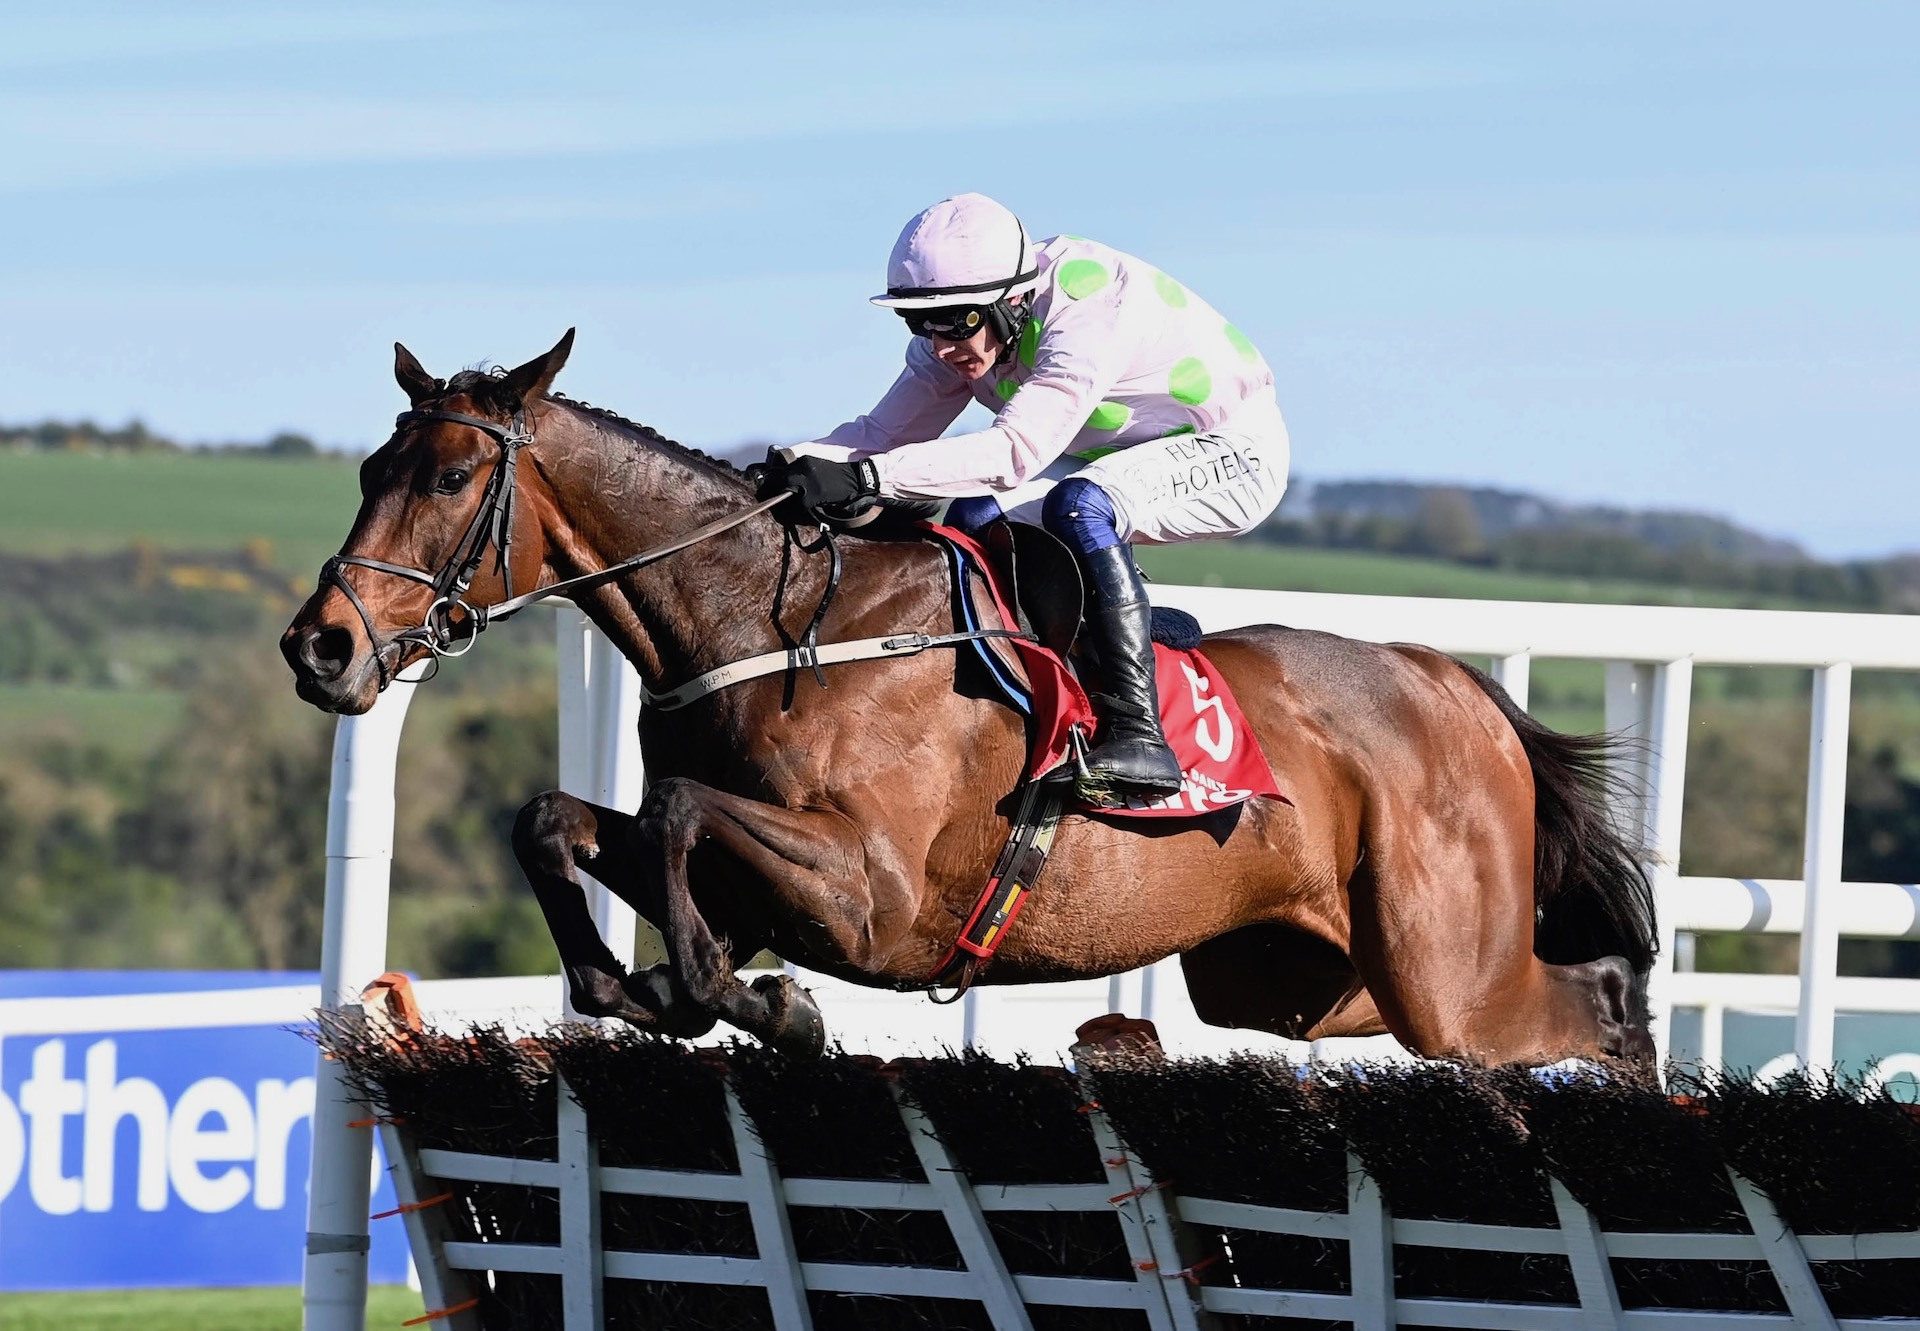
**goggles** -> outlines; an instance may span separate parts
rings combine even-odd
[[[913,335],[922,337],[937,336],[950,341],[965,341],[987,325],[987,310],[980,306],[953,306],[931,309],[912,309],[899,311]]]

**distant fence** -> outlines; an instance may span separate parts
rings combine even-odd
[[[1233,1314],[1349,1323],[1360,1331],[1417,1326],[1506,1328],[1859,1327],[1920,1331],[1920,1127],[1909,1107],[1842,1088],[1708,1083],[1682,1099],[1572,1074],[1567,1081],[1430,1066],[1311,1073],[1277,1061],[1167,1063],[1142,1044],[1077,1048],[1082,1073],[969,1058],[891,1063],[849,1057],[799,1065],[753,1050],[722,1056],[576,1026],[533,1041],[389,1033],[352,1022],[335,1025],[330,1045],[388,1116],[382,1130],[429,1310],[458,1331],[511,1326],[831,1329],[861,1327],[1122,1328],[1185,1331],[1233,1325]]]

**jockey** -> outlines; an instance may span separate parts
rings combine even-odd
[[[1080,793],[1096,803],[1177,792],[1184,778],[1159,726],[1148,598],[1127,546],[1238,535],[1271,514],[1285,490],[1290,446],[1267,365],[1246,336],[1175,279],[1136,258],[1079,236],[1059,236],[1034,245],[1014,213],[984,195],[963,194],[938,202],[909,221],[890,254],[887,291],[871,302],[901,314],[911,332],[903,373],[871,411],[816,440],[775,453],[765,495],[791,485],[808,511],[843,515],[881,499],[950,502],[946,521],[971,533],[1002,517],[1038,522],[1072,547],[1087,578],[1088,690],[1105,725]],[[996,413],[989,427],[940,437],[971,400]]]

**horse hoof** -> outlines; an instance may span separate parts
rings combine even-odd
[[[568,971],[570,1005],[580,1015],[593,1018],[624,1017],[631,1004],[625,984],[621,978],[592,967],[582,966]]]
[[[785,973],[762,975],[752,983],[752,988],[768,1006],[771,1016],[770,1033],[765,1042],[784,1056],[799,1060],[817,1059],[825,1052],[826,1030],[821,1013],[808,992]]]
[[[648,1014],[647,1022],[633,1021],[636,1026],[673,1038],[694,1039],[706,1035],[717,1023],[717,1017],[676,992],[665,967],[658,966],[628,976],[624,985],[625,995]]]

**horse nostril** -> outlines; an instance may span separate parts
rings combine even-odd
[[[332,680],[344,673],[353,656],[352,636],[347,630],[335,627],[317,627],[308,630],[299,640],[299,658],[302,665],[318,680]]]

